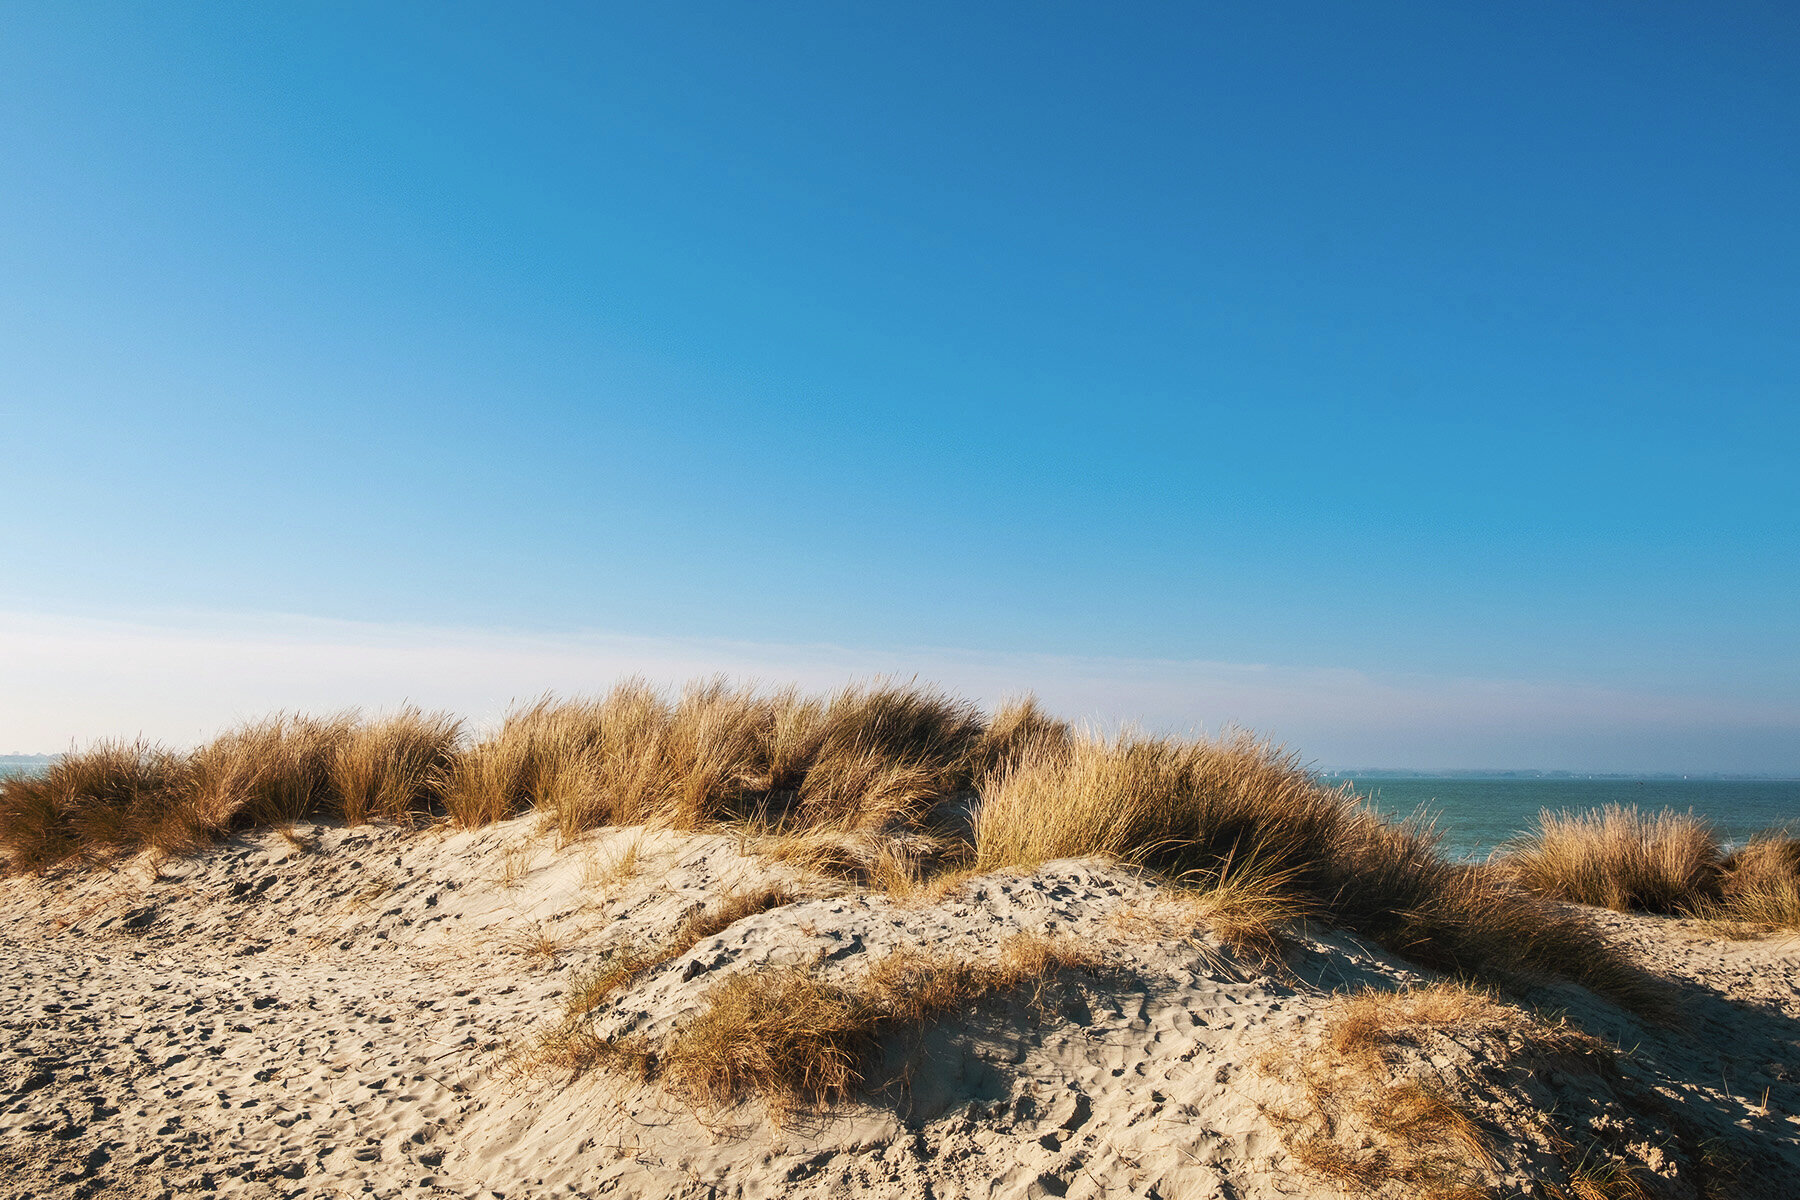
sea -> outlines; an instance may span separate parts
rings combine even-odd
[[[54,762],[56,756],[46,755],[31,755],[5,754],[0,756],[0,777],[11,775],[34,775],[42,773]]]
[[[1615,804],[1653,811],[1668,809],[1695,814],[1707,820],[1728,848],[1763,830],[1783,828],[1800,835],[1800,780],[1652,776],[1646,777],[1537,775],[1526,773],[1445,775],[1389,774],[1369,772],[1325,776],[1327,783],[1349,782],[1383,813],[1401,818],[1422,811],[1434,820],[1446,853],[1460,859],[1485,859],[1496,847],[1534,827],[1541,811],[1584,811]]]

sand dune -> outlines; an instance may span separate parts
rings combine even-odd
[[[242,838],[189,858],[0,880],[4,1049],[0,1054],[0,1155],[6,1196],[850,1196],[1333,1196],[1352,1186],[1349,1172],[1383,1155],[1390,1174],[1364,1181],[1378,1194],[1417,1195],[1466,1176],[1493,1195],[1550,1194],[1603,1155],[1648,1195],[1790,1195],[1800,1160],[1800,941],[1721,942],[1690,922],[1595,913],[1681,990],[1682,1017],[1670,1028],[1646,1023],[1572,985],[1540,988],[1523,998],[1627,1053],[1591,1053],[1509,1004],[1388,1031],[1378,1056],[1345,1057],[1345,994],[1423,989],[1434,976],[1327,928],[1297,929],[1281,965],[1244,961],[1171,904],[1157,879],[1089,860],[971,878],[939,897],[897,901],[769,863],[728,835],[604,829],[559,849],[529,816],[468,833],[315,826]],[[1098,961],[884,1039],[856,1099],[772,1121],[759,1099],[701,1106],[657,1080],[546,1067],[533,1040],[558,1025],[569,990],[616,946],[656,943],[718,896],[776,884],[796,898],[736,922],[635,978],[593,1014],[596,1038],[660,1045],[734,975],[792,965],[848,988],[895,950],[990,961],[1020,933],[1074,939]],[[1436,1096],[1473,1122],[1466,1154],[1403,1135],[1353,1100]]]

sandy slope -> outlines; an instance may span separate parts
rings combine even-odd
[[[146,859],[48,880],[0,879],[0,1196],[233,1195],[995,1196],[1244,1197],[1338,1194],[1298,1166],[1283,1139],[1308,1097],[1279,1064],[1313,1043],[1334,991],[1411,986],[1426,977],[1390,956],[1321,930],[1301,937],[1283,973],[1249,970],[1208,939],[1168,924],[1154,882],[1093,862],[974,879],[939,902],[907,906],[748,859],[731,837],[611,830],[557,850],[524,819],[470,834],[303,827],[307,851],[265,834],[154,870]],[[1466,1031],[1418,1043],[1406,1064],[1505,1132],[1489,1182],[1502,1195],[1560,1170],[1534,1115],[1555,1108],[1564,1128],[1639,1163],[1654,1194],[1687,1196],[1704,1186],[1779,1197],[1800,1169],[1800,943],[1716,941],[1690,923],[1601,915],[1683,985],[1687,1018],[1673,1031],[1649,1027],[1572,987],[1532,996],[1628,1049],[1621,1079],[1603,1079],[1571,1066],[1510,1059],[1494,1037]],[[790,962],[850,984],[885,951],[912,946],[987,958],[1015,931],[1069,934],[1103,950],[1108,969],[1000,1001],[886,1045],[866,1101],[775,1128],[755,1102],[704,1113],[652,1085],[519,1071],[517,1050],[555,1021],[569,980],[613,943],[662,938],[709,896],[779,878],[809,898],[739,922],[643,978],[600,1019],[602,1032],[660,1035],[693,1013],[708,989],[734,972]]]

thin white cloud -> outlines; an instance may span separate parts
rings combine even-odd
[[[54,750],[98,737],[139,734],[179,744],[193,743],[234,722],[277,710],[384,709],[409,701],[492,722],[510,703],[546,692],[589,693],[634,673],[668,684],[715,673],[822,689],[878,674],[922,678],[986,703],[1030,689],[1058,712],[1107,726],[1125,722],[1184,732],[1238,724],[1268,734],[1323,765],[1534,766],[1592,770],[1800,771],[1800,712],[1729,700],[1554,683],[1417,676],[1380,677],[1356,671],[1194,661],[990,653],[923,648],[878,649],[642,637],[590,632],[561,634],[346,622],[299,617],[195,615],[134,622],[0,611],[0,752]]]

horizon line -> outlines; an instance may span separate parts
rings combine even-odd
[[[1126,729],[1186,735],[1246,729],[1292,751],[1313,770],[1335,773],[1553,773],[1644,777],[1694,775],[1800,778],[1800,705],[1575,681],[1373,672],[1354,668],[928,647],[867,647],[631,634],[590,629],[553,631],[347,620],[291,614],[186,611],[91,617],[0,609],[0,671],[10,683],[0,698],[0,736],[16,745],[70,745],[101,738],[138,735],[171,744],[190,744],[218,730],[278,711],[382,710],[409,703],[468,715],[476,725],[496,721],[512,704],[546,693],[583,695],[636,675],[667,686],[722,675],[748,683],[788,683],[819,692],[872,678],[916,679],[988,707],[1011,695],[1034,692],[1051,711],[1104,732]],[[1430,768],[1315,765],[1430,761]],[[1528,769],[1487,766],[1496,761],[1545,763]]]

